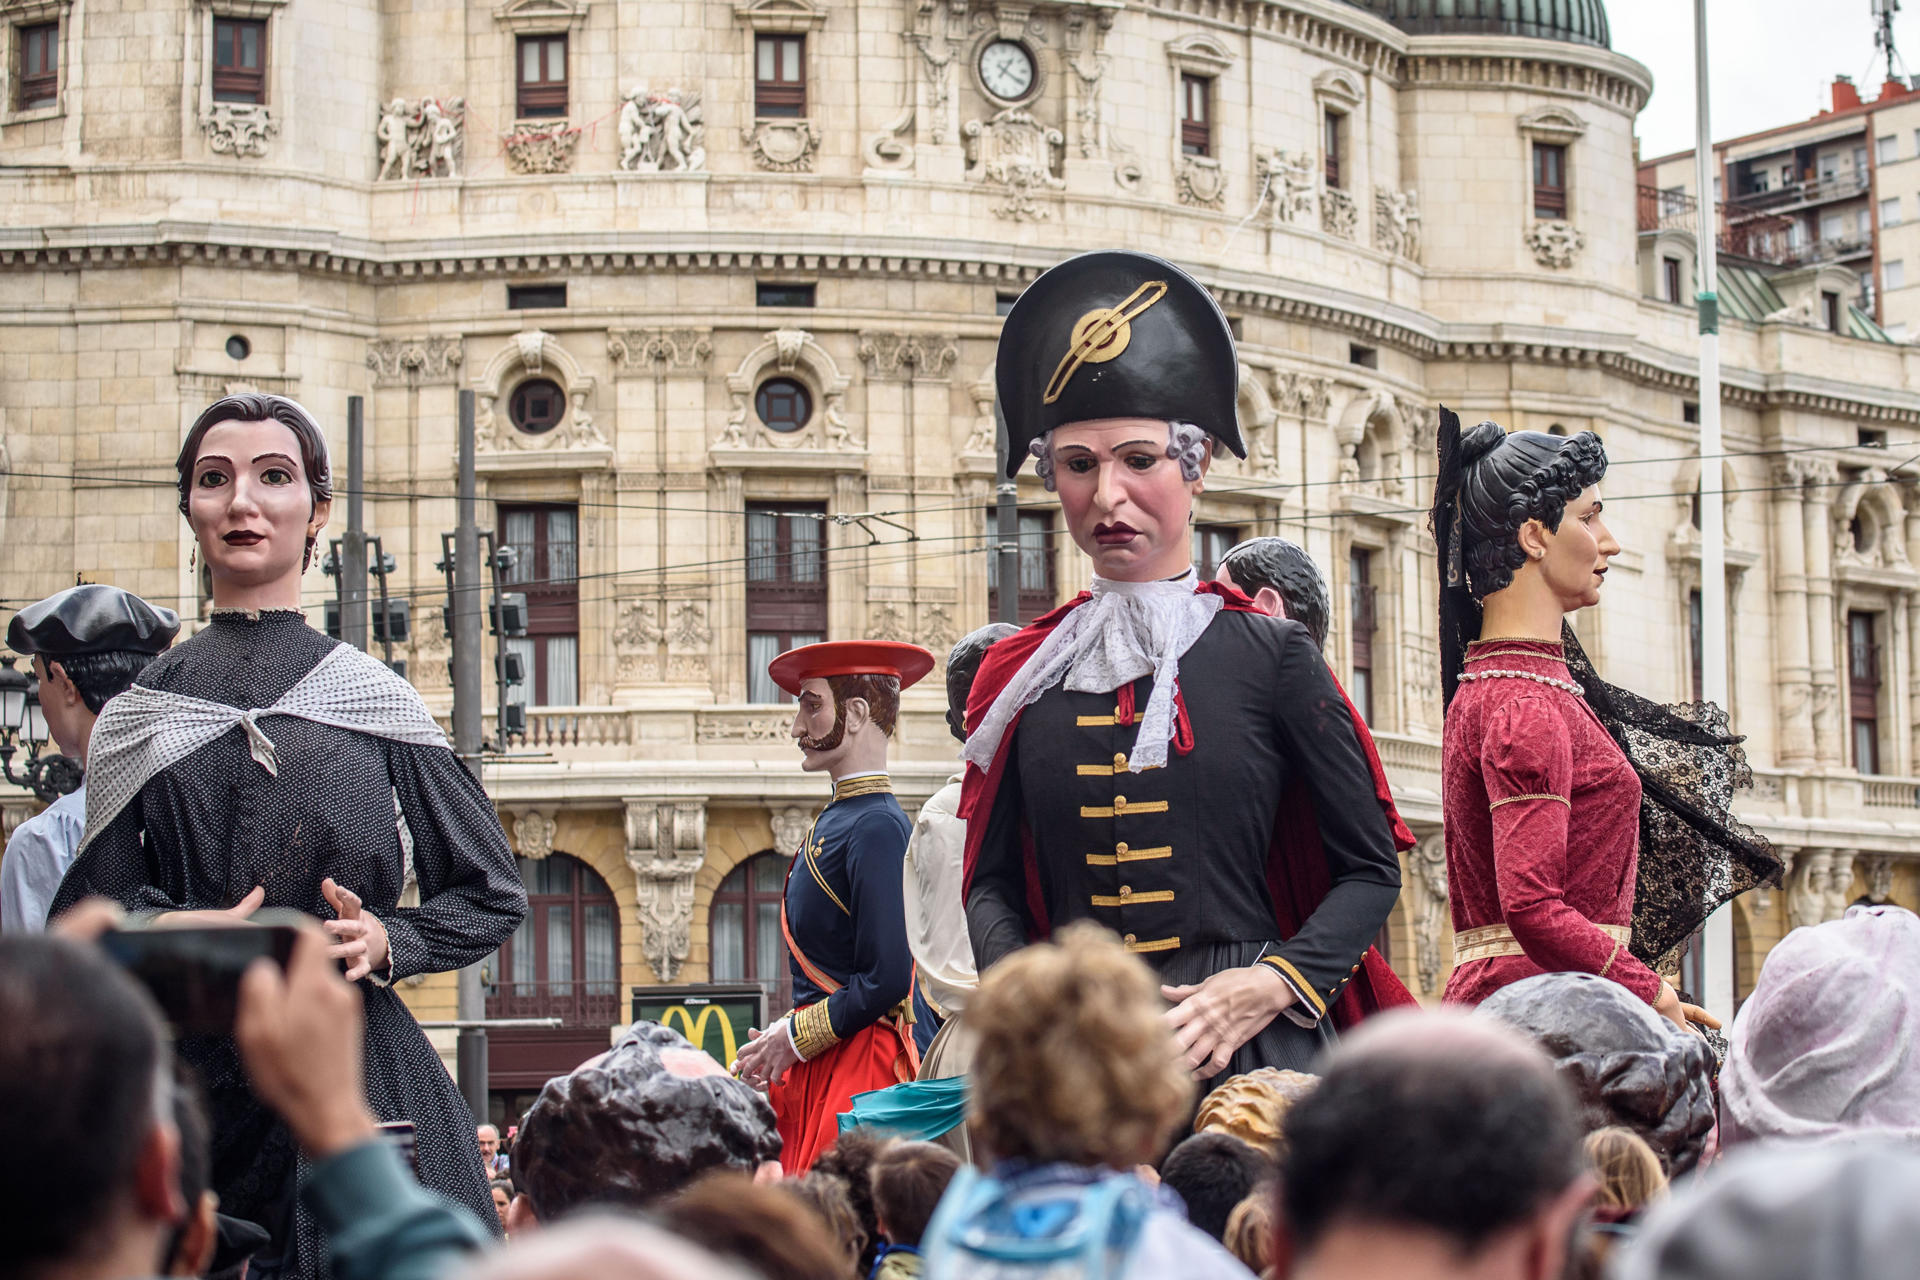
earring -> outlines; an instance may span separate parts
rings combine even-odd
[[[190,551],[190,573],[197,570],[197,542]]]

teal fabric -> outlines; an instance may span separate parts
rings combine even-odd
[[[435,1280],[489,1243],[469,1211],[421,1187],[389,1145],[376,1139],[314,1164],[303,1192],[328,1241],[334,1280]]]
[[[894,1085],[888,1088],[854,1095],[851,1111],[838,1115],[839,1130],[843,1133],[864,1126],[912,1140],[931,1141],[959,1126],[965,1119],[969,1094],[966,1077],[960,1076]]]

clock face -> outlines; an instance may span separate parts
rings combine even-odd
[[[994,96],[1007,101],[1017,101],[1025,97],[1033,88],[1036,78],[1036,68],[1032,55],[1025,46],[1015,41],[994,40],[981,51],[978,67],[983,86]]]

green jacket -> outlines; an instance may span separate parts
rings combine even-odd
[[[391,1147],[376,1138],[314,1165],[303,1193],[327,1237],[334,1280],[434,1280],[490,1242],[467,1211],[419,1186]]]

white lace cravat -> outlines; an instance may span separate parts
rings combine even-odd
[[[349,645],[339,645],[269,707],[250,710],[135,684],[108,702],[95,725],[90,744],[87,773],[87,821],[80,847],[83,851],[154,776],[237,727],[246,733],[251,757],[271,775],[277,776],[277,750],[259,722],[269,716],[291,716],[402,742],[432,746],[447,746],[446,737],[413,687],[378,660]]]
[[[1175,728],[1173,698],[1181,657],[1194,644],[1224,604],[1219,594],[1196,592],[1197,575],[1190,570],[1179,578],[1137,584],[1094,577],[1090,600],[1068,613],[1003,689],[965,746],[964,759],[988,770],[1014,717],[1057,683],[1074,692],[1109,693],[1150,673],[1154,680],[1127,767],[1131,773],[1165,765]]]

